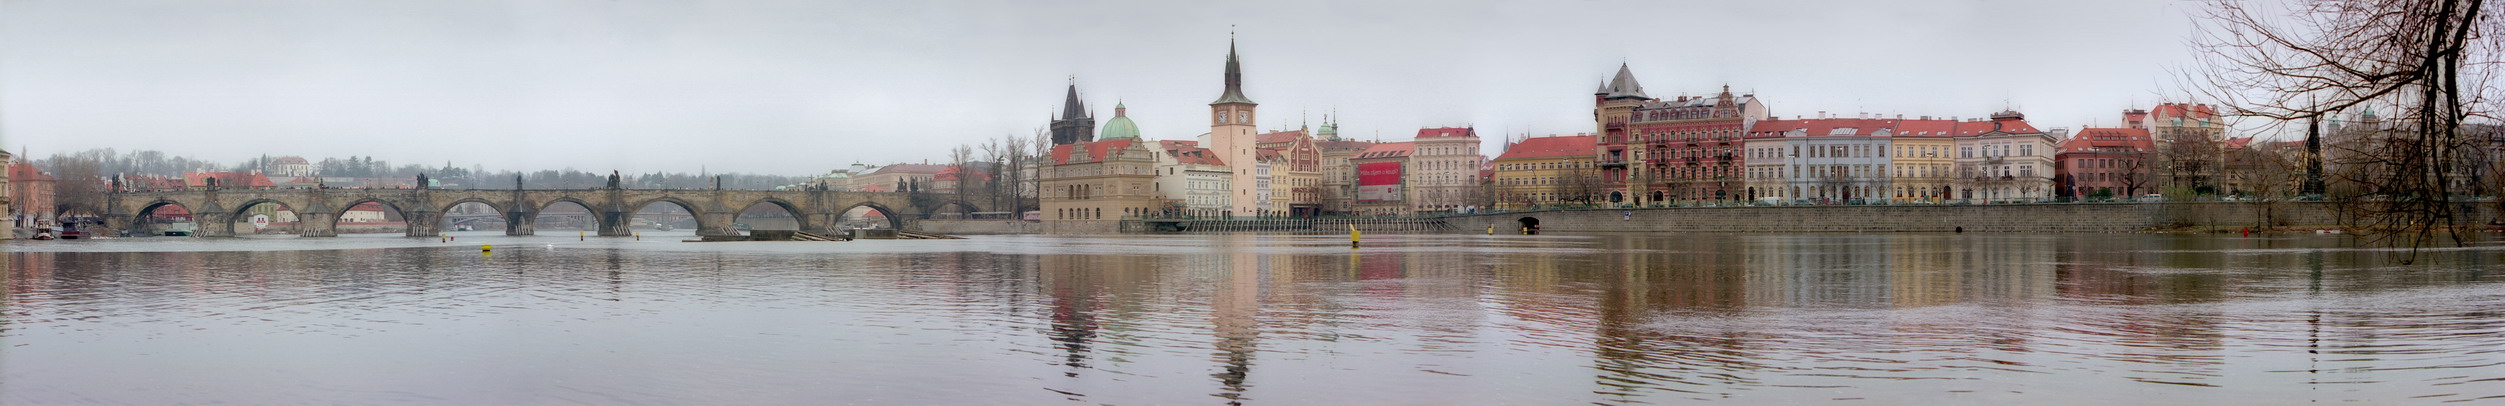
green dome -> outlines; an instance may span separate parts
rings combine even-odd
[[[1097,138],[1099,140],[1126,139],[1140,139],[1140,131],[1134,122],[1126,117],[1124,107],[1118,103],[1115,109],[1117,115],[1104,123]]]

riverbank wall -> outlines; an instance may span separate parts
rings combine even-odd
[[[1031,234],[1046,233],[1042,222],[1035,221],[991,219],[987,220],[934,220],[917,220],[909,222],[908,231],[932,234],[955,235]]]
[[[1497,213],[1443,217],[1454,229],[1518,231],[1526,224],[1537,224],[1542,231],[1587,232],[2118,232],[2258,228],[2337,228],[2352,222],[2335,202],[2187,202],[2183,203],[2084,203],[1963,205],[1807,206],[1635,209],[1582,209]],[[2467,204],[2462,224],[2480,224],[2497,218],[2493,204]]]

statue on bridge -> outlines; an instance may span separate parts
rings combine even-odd
[[[416,174],[415,189],[428,189],[429,185],[429,178],[423,173]]]
[[[618,171],[613,170],[612,174],[608,178],[606,186],[609,189],[621,189],[621,178]]]

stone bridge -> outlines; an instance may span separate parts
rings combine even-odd
[[[775,191],[743,190],[624,189],[620,188],[565,190],[321,189],[211,189],[200,190],[115,192],[107,195],[107,207],[98,210],[112,230],[131,231],[134,223],[159,208],[174,205],[191,211],[200,236],[234,236],[233,221],[253,206],[266,203],[281,204],[298,215],[298,235],[310,237],[335,237],[338,218],[354,206],[374,201],[401,213],[407,225],[407,237],[430,237],[442,232],[443,213],[462,203],[481,203],[501,214],[507,225],[506,236],[534,235],[536,214],[550,204],[569,201],[590,209],[596,219],[599,236],[631,236],[630,222],[636,211],[653,203],[675,204],[694,216],[699,236],[740,235],[732,224],[740,211],[759,203],[773,204],[793,214],[802,232],[834,233],[845,212],[864,206],[884,213],[892,229],[904,229],[909,218],[921,218],[920,209],[912,205],[906,193],[817,190]]]

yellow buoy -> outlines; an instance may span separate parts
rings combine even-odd
[[[1361,237],[1361,233],[1351,222],[1348,226],[1350,232],[1351,244],[1352,248],[1357,247]]]
[[[482,253],[491,252],[492,250],[492,246],[490,245],[482,245],[481,248]]]

